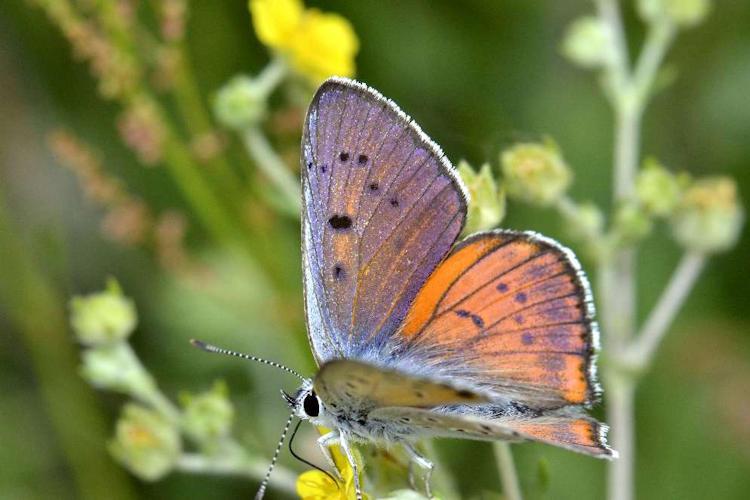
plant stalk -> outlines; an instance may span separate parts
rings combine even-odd
[[[683,256],[659,299],[642,327],[641,331],[626,353],[625,358],[629,364],[637,368],[649,366],[656,351],[673,321],[699,276],[706,262],[705,255],[692,252],[688,252]]]
[[[504,493],[507,500],[522,500],[522,494],[515,466],[510,443],[501,441],[498,441],[493,444],[493,448]]]
[[[623,362],[636,330],[637,303],[637,252],[635,246],[629,245],[617,249],[612,256],[600,264],[599,281],[602,303],[602,317],[606,346],[610,362],[605,366],[604,381],[607,386],[609,423],[612,427],[611,439],[613,448],[619,452],[620,458],[612,462],[609,469],[608,496],[609,500],[631,500],[634,492],[634,398],[636,383],[636,373],[625,369]],[[640,135],[642,117],[660,66],[675,33],[674,26],[666,19],[650,24],[647,37],[634,68],[631,72],[618,0],[597,0],[599,19],[608,27],[613,38],[613,56],[606,68],[609,86],[604,89],[609,92],[615,114],[613,177],[613,201],[616,206],[632,199],[640,155]],[[664,320],[671,321],[672,315],[658,315],[660,330],[665,330]],[[647,339],[660,336],[651,334]]]
[[[259,459],[247,459],[243,460],[236,458],[210,457],[195,453],[184,453],[179,458],[176,465],[177,470],[190,473],[233,475],[245,476],[259,482],[263,480],[268,466],[266,461]],[[269,480],[269,486],[290,495],[294,495],[296,491],[296,473],[277,464]]]
[[[608,470],[608,484],[607,499],[612,500],[632,500],[634,490],[634,445],[635,441],[634,412],[635,380],[631,375],[614,373],[610,369],[606,379],[607,385],[607,420],[611,427],[610,440],[614,448],[619,454],[619,458],[613,460]]]
[[[250,126],[242,132],[242,139],[247,151],[266,178],[273,184],[283,201],[278,205],[289,215],[299,217],[301,210],[301,188],[298,181],[275,151],[262,131],[258,126]]]

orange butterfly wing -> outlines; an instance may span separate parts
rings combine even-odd
[[[570,405],[590,405],[597,398],[594,357],[598,336],[588,285],[572,252],[549,239],[530,232],[498,231],[475,235],[459,243],[423,285],[398,332],[399,351],[415,359],[421,359],[440,375],[460,377],[474,384],[535,408],[552,408]]]

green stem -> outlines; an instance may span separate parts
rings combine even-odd
[[[273,59],[255,78],[255,83],[260,94],[264,96],[264,98],[268,98],[270,95],[288,74],[288,70],[286,64],[279,59]]]
[[[189,152],[179,140],[168,122],[164,121],[166,137],[164,148],[164,163],[188,202],[193,208],[205,226],[213,235],[218,240],[225,243],[234,243],[241,232],[233,222],[234,218],[226,210],[223,203],[209,187],[195,165]]]
[[[175,424],[179,425],[181,420],[180,411],[158,388],[156,383],[128,342],[121,342],[116,348],[124,350],[123,355],[128,358],[128,362],[133,368],[132,373],[138,373],[129,395],[145,403],[153,408]]]
[[[522,494],[515,466],[510,445],[508,442],[498,441],[493,444],[493,448],[505,496],[509,500],[522,500]]]
[[[233,457],[226,458],[222,456],[213,457],[194,453],[185,453],[178,458],[176,468],[182,472],[195,473],[244,476],[259,482],[263,480],[268,466],[267,460]],[[269,486],[290,495],[294,495],[296,491],[296,474],[288,469],[277,465],[274,470],[269,480]]]
[[[257,126],[250,126],[242,132],[242,137],[246,150],[257,166],[274,186],[284,201],[280,204],[287,214],[299,217],[301,210],[301,188],[298,181],[272,147],[261,129]]]
[[[608,418],[612,428],[611,440],[613,446],[620,454],[620,458],[612,462],[609,469],[608,498],[612,500],[630,500],[633,494],[634,466],[634,410],[635,374],[624,370],[622,360],[636,329],[636,297],[637,255],[635,247],[627,246],[616,249],[613,256],[602,262],[599,271],[599,281],[602,300],[602,321],[607,349],[610,361],[605,367],[604,380],[608,387]],[[653,82],[669,45],[674,37],[674,29],[667,21],[652,24],[645,43],[632,74],[629,65],[618,2],[614,0],[597,0],[600,20],[609,27],[615,38],[615,56],[608,67],[611,96],[615,113],[615,137],[613,193],[615,205],[632,199],[640,154],[640,132],[642,118]]]
[[[608,496],[610,500],[629,500],[633,497],[635,424],[634,418],[635,374],[624,370],[623,358],[636,329],[636,247],[628,246],[616,250],[613,256],[604,260],[599,268],[599,281],[602,300],[602,321],[607,351],[611,362],[605,366],[604,380],[608,387],[608,419],[612,428],[611,440],[613,446],[620,454],[620,458],[612,462],[609,469]],[[608,26],[614,37],[614,57],[607,68],[610,84],[608,88],[615,112],[615,139],[613,192],[615,204],[620,204],[632,198],[640,155],[640,133],[642,117],[655,78],[668,47],[674,36],[674,29],[667,21],[649,26],[649,33],[633,72],[630,71],[618,2],[614,0],[597,0],[599,19]]]
[[[608,470],[608,484],[607,499],[612,500],[629,500],[633,499],[634,479],[634,445],[635,441],[634,422],[634,411],[635,379],[629,374],[608,370],[604,380],[607,385],[607,420],[611,427],[611,431],[609,436],[611,443],[619,454],[619,458],[613,460]]]
[[[655,79],[668,49],[676,34],[676,30],[673,24],[667,20],[650,25],[646,40],[642,51],[636,65],[633,76],[633,83],[634,89],[638,96],[638,100],[645,105],[647,101]]]
[[[608,26],[612,37],[613,47],[613,58],[607,61],[607,71],[610,76],[613,89],[616,93],[626,85],[627,76],[629,71],[629,59],[628,50],[619,10],[619,2],[616,0],[596,0],[596,4],[599,17],[604,24]]]
[[[193,139],[202,134],[210,132],[213,128],[209,115],[205,107],[197,85],[191,62],[184,43],[180,43],[179,47],[180,55],[180,63],[175,76],[174,97],[183,122]],[[225,189],[231,192],[235,199],[241,199],[241,189],[240,180],[227,161],[223,154],[206,161],[206,169],[214,174]]]
[[[674,319],[700,274],[706,262],[706,255],[689,252],[683,256],[665,289],[642,327],[641,331],[624,356],[628,363],[637,368],[649,366],[654,354],[668,330],[669,325],[673,323]]]

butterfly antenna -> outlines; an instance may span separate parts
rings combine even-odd
[[[258,491],[255,496],[255,500],[261,500],[263,497],[269,481],[271,473],[275,466],[284,441],[290,427],[292,421],[295,415],[294,411],[289,417],[286,422],[272,459],[268,469]]]
[[[303,381],[306,381],[307,379],[294,370],[278,363],[254,356],[229,350],[212,345],[192,338],[189,342],[194,346],[205,351],[223,354],[237,357],[261,363],[283,370],[297,377]]]

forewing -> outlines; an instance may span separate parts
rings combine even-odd
[[[401,322],[420,287],[454,242],[464,223],[466,202],[462,187],[451,166],[438,147],[394,103],[363,84],[342,78],[332,78],[323,83],[314,96],[305,121],[302,146],[303,224],[303,258],[308,332],[315,357],[319,364],[334,358],[367,358],[383,347]]]
[[[537,408],[551,408],[574,404],[590,405],[597,396],[594,353],[597,345],[597,330],[587,282],[573,253],[551,240],[532,233],[499,231],[479,234],[459,243],[425,283],[394,340],[401,342],[393,348],[406,365],[418,360],[425,372],[461,378],[477,386],[492,390],[515,401]]]
[[[360,412],[366,412],[376,408],[392,406],[406,406],[422,408],[453,404],[475,404],[489,401],[485,396],[468,388],[454,385],[446,381],[438,381],[415,377],[395,371],[384,369],[362,362],[350,360],[335,360],[323,364],[313,381],[313,389],[327,407],[335,413],[342,408],[355,408]]]
[[[542,442],[599,458],[614,458],[618,455],[607,444],[606,439],[607,427],[593,419],[581,416],[551,416],[531,417],[519,416],[491,418],[425,409],[409,408],[383,408],[371,412],[368,417],[370,424],[389,429],[408,429],[417,437],[449,437],[493,441],[497,440],[512,441],[532,440]]]

